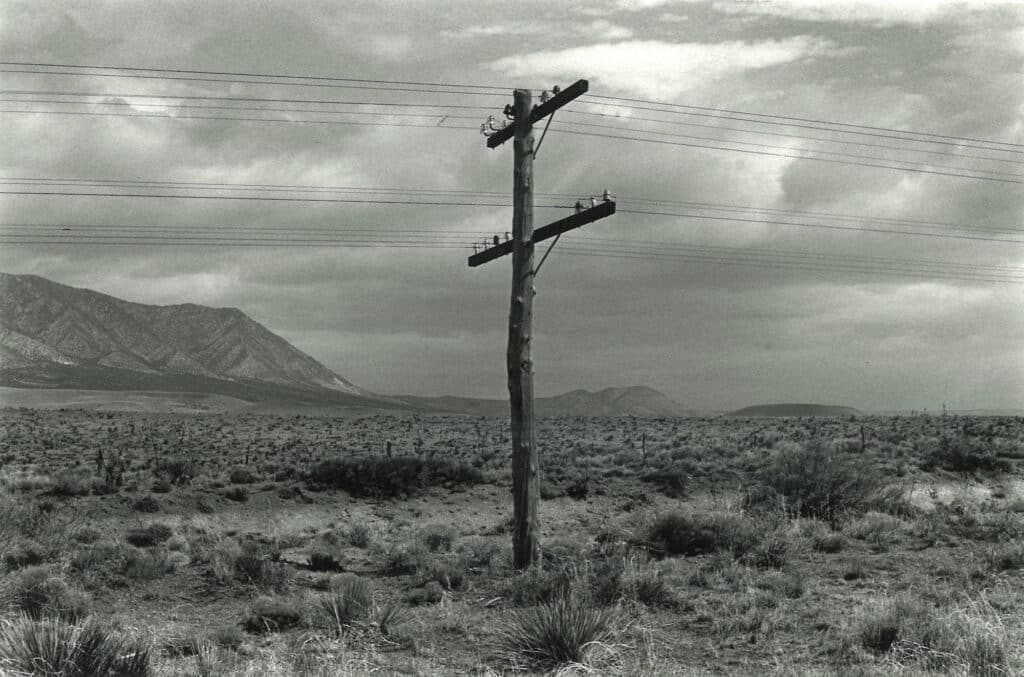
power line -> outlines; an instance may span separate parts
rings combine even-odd
[[[478,106],[462,104],[363,101],[351,101],[331,99],[310,99],[198,95],[169,95],[138,93],[118,93],[72,92],[60,90],[0,90],[0,94],[24,96],[60,96],[181,100],[228,101],[262,103],[316,104],[323,105],[422,108],[438,108],[448,110],[466,110],[485,111],[494,110],[494,106]],[[1018,164],[1024,164],[1021,160],[888,145],[844,139],[835,139],[756,129],[747,129],[711,124],[585,111],[566,111],[568,115],[610,118],[627,122],[635,121],[678,126],[687,126],[742,133],[781,137],[892,150],[899,152],[910,152]],[[218,106],[197,106],[178,104],[158,104],[123,102],[68,101],[9,99],[0,100],[13,103],[52,103],[76,105],[161,107],[170,108],[223,108]],[[228,110],[258,110],[318,113],[330,113],[330,111],[290,108],[282,109],[251,107],[222,107]],[[663,133],[650,130],[624,127],[631,131],[654,133]]]
[[[954,147],[1019,154],[1024,154],[1024,151],[1006,148],[1000,148],[932,139],[924,139],[872,132],[853,130],[847,130],[790,122],[781,122],[770,120],[761,120],[724,115],[681,110],[676,110],[609,103],[601,104],[593,102],[583,102],[592,105],[666,113],[678,115],[737,121],[765,125],[817,130],[836,133],[908,141],[916,143],[923,143]]]
[[[356,227],[344,225],[298,226],[205,225],[199,226],[157,225],[41,223],[2,223],[0,227],[28,233],[5,233],[10,238],[49,238],[141,240],[160,239],[167,237],[192,241],[220,240],[243,241],[253,240],[283,242],[327,241],[316,236],[331,236],[330,241],[422,244],[426,242],[442,242],[464,247],[468,237],[480,237],[480,232],[467,230],[390,228],[381,226],[369,227]],[[918,259],[828,253],[773,248],[769,249],[686,244],[668,241],[637,241],[588,235],[584,240],[608,248],[628,249],[634,252],[731,253],[750,255],[768,255],[784,258],[834,261],[845,264],[856,263],[884,264],[941,269],[959,269],[967,271],[992,271],[1024,274],[1024,266],[972,263],[933,259]],[[181,237],[190,234],[204,237]]]
[[[390,86],[431,87],[470,90],[463,94],[506,95],[509,89],[503,86],[423,81],[393,80],[324,76],[183,69],[71,64],[35,62],[0,61],[0,65],[24,68],[73,69],[77,71],[0,70],[2,72],[103,77],[135,77],[147,79],[174,79],[256,84],[278,84],[329,87],[323,83],[355,83],[359,85],[387,85],[388,91],[426,91],[422,89],[405,90]],[[597,101],[601,105],[616,105],[633,108],[638,106],[622,106],[623,103],[662,106],[678,109],[705,111],[721,117],[723,113],[791,122],[810,123],[897,134],[908,134],[952,141],[990,144],[1024,148],[1023,144],[902,129],[799,117],[760,113],[731,109],[664,102],[644,99],[588,94],[582,98]],[[229,76],[234,79],[212,79],[188,77],[166,77],[172,73],[181,76]],[[84,73],[83,70],[101,70],[105,73]],[[905,141],[925,141],[911,137],[904,137]],[[124,72],[140,74],[164,74],[127,76]],[[237,80],[237,78],[254,78],[257,80]],[[765,122],[748,118],[747,122]],[[270,78],[281,82],[266,82]],[[304,82],[310,80],[321,81],[317,83]],[[620,102],[616,104],[608,104],[607,101]],[[347,84],[338,86],[351,87]]]
[[[656,118],[586,111],[566,111],[566,115],[609,118],[626,122],[645,122],[678,126],[696,127],[723,131],[806,140],[871,148],[887,149],[896,151],[972,159],[1015,164],[1024,164],[1024,160],[958,153],[946,151],[898,146],[839,138],[831,138],[757,129],[748,129],[721,125],[680,120],[668,120]],[[655,131],[623,126],[624,129],[632,131]]]
[[[0,65],[39,68],[68,68],[115,71],[169,73],[260,78],[272,78],[293,80],[322,80],[332,82],[347,82],[404,85],[416,85],[473,89],[498,90],[498,94],[506,94],[510,89],[498,86],[450,83],[366,79],[329,76],[304,76],[289,74],[250,73],[242,72],[193,70],[181,69],[70,64],[32,62],[0,61]]]
[[[713,137],[682,134],[652,130],[631,129],[627,130],[636,133],[653,134],[675,138],[684,138],[753,146],[781,150],[797,150],[801,152],[814,153],[836,157],[885,161],[927,167],[978,172],[1001,175],[1023,177],[1021,173],[992,170],[980,170],[963,167],[902,160],[878,156],[826,151],[815,149],[793,149],[789,147],[745,141],[738,141]],[[558,122],[556,128],[564,131],[568,125],[580,127],[617,130],[622,131],[623,127],[590,123],[572,122],[568,123]],[[890,148],[890,149],[901,153],[901,149]]]
[[[309,87],[375,91],[425,93],[452,95],[496,97],[504,96],[505,92],[487,92],[475,90],[464,90],[433,88],[426,87],[420,88],[385,86],[373,86],[366,84],[317,83],[274,80],[249,80],[226,78],[178,76],[164,75],[148,75],[113,73],[90,73],[66,71],[57,71],[0,69],[0,73],[46,75],[58,75],[82,77],[97,77],[127,79],[133,79],[233,84],[268,85],[298,87]]]
[[[918,136],[924,136],[951,141],[1002,145],[1017,148],[1024,148],[1024,144],[985,139],[947,135],[928,132],[831,121],[809,118],[759,113],[722,108],[691,105],[630,98],[588,94],[584,98],[605,101],[612,101],[665,106],[669,107],[712,112],[716,114],[724,113],[804,123],[812,123],[845,127],[876,132],[884,132],[900,134],[912,134]],[[905,137],[909,140],[922,141],[911,137]]]
[[[296,113],[330,115],[371,115],[376,116],[434,118],[441,117],[442,113],[400,111],[400,112],[327,110],[318,109],[285,108],[258,106],[235,106],[200,104],[184,104],[121,102],[88,102],[39,99],[28,101],[21,99],[0,98],[1,103],[60,104],[95,106],[108,106],[171,109],[229,110],[255,112],[273,112]],[[452,119],[471,119],[476,120],[480,117],[454,114],[444,114],[444,117]],[[370,106],[375,104],[364,104]]]
[[[303,194],[310,193],[353,193],[359,195],[415,196],[422,199],[433,198],[440,200],[454,196],[502,200],[497,206],[507,206],[505,193],[495,191],[455,189],[432,189],[401,187],[382,187],[339,185],[231,183],[227,182],[124,179],[88,179],[73,177],[15,177],[0,177],[0,185],[95,187],[115,187],[171,189],[216,190],[236,192],[279,192]],[[721,203],[620,196],[618,201],[625,206],[678,207],[707,211],[780,214],[801,218],[811,217],[821,219],[874,224],[911,225],[935,229],[1014,233],[1024,230],[1007,226],[981,226],[914,219],[893,218],[807,210],[797,210],[750,206]],[[538,197],[554,200],[566,200],[565,208],[580,198],[580,193],[537,193]],[[549,204],[550,208],[558,208],[558,204]],[[885,229],[878,232],[893,232]]]
[[[47,111],[16,109],[0,109],[1,113],[140,118],[158,118],[172,120],[208,120],[323,125],[407,127],[476,130],[473,126],[444,124],[446,115],[438,114],[432,117],[438,118],[438,124],[392,123],[339,120],[308,120],[288,118],[262,118],[219,116],[179,115],[164,115],[160,114],[76,111]],[[1024,180],[1019,180],[974,174],[970,174],[830,158],[703,144],[581,131],[557,127],[558,132],[569,134],[717,150],[788,158],[912,172],[1017,184],[1024,183]],[[741,142],[722,141],[726,143],[746,143],[750,145],[764,145]],[[980,172],[985,170],[963,170]],[[808,152],[825,152],[810,150]]]
[[[250,102],[308,104],[337,105],[366,105],[392,107],[438,108],[487,111],[493,111],[495,106],[477,106],[465,104],[443,103],[424,103],[357,101],[330,99],[310,99],[263,97],[199,95],[170,95],[139,93],[113,93],[69,92],[62,90],[0,90],[1,95],[26,95],[127,98],[194,100]]]
[[[644,138],[565,129],[561,127],[558,132],[568,134],[652,143],[675,146],[679,146],[728,151],[768,156],[808,160],[838,164],[898,170],[911,172],[974,179],[1017,184],[1024,184],[1024,180],[1019,180],[987,176],[982,176],[909,167],[901,167],[897,166],[848,160],[843,160],[747,149],[735,148],[686,142]]]
[[[1016,244],[1024,244],[1024,240],[965,235],[899,230],[814,223],[805,223],[766,219],[754,219],[732,216],[717,216],[688,213],[667,212],[650,210],[618,209],[618,213],[700,219],[705,220],[726,221],[823,229],[863,232],[891,235],[900,235],[937,238],[1009,243]]]
[[[168,120],[205,120],[262,122],[296,124],[323,125],[357,126],[433,128],[471,130],[476,130],[477,127],[444,124],[444,117],[441,113],[433,116],[439,119],[438,123],[425,124],[373,122],[338,120],[309,120],[285,118],[255,118],[220,116],[179,115],[150,114],[142,113],[137,114],[76,111],[43,111],[16,109],[0,109],[0,113],[58,115],[101,117],[156,118]]]
[[[970,281],[1024,283],[1024,278],[1006,274],[998,275],[971,274],[967,271],[912,269],[868,263],[816,262],[812,257],[808,260],[796,260],[791,256],[779,256],[770,251],[755,255],[723,247],[716,248],[706,247],[690,253],[642,250],[635,247],[610,250],[606,247],[598,249],[570,245],[560,250],[573,255],[612,258],[644,259],[652,261],[690,261],[834,273],[838,272],[932,279],[946,279]],[[33,244],[99,246],[144,246],[289,247],[395,248],[428,249],[466,249],[464,244],[441,241],[381,241],[376,239],[348,240],[333,238],[301,239],[287,238],[192,237],[156,236],[110,236],[84,237],[64,236],[60,239],[36,237],[32,239],[0,235],[0,241],[9,244]]]
[[[214,195],[144,193],[88,192],[53,191],[0,191],[0,194],[32,196],[146,198],[187,199],[220,200],[239,200],[324,203],[353,203],[383,205],[416,206],[493,207],[512,207],[511,202],[495,203],[460,201],[393,200],[342,198],[274,197],[247,195],[234,196]],[[539,208],[548,208],[567,209],[566,205],[535,205]]]

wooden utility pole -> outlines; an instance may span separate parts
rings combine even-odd
[[[516,569],[523,569],[539,559],[538,523],[539,461],[535,440],[533,400],[533,372],[531,340],[534,287],[533,198],[533,164],[534,142],[532,122],[530,118],[532,98],[530,90],[515,90],[514,95],[514,160],[512,266],[513,272],[507,354],[507,363],[511,416],[513,494],[514,498],[513,559]]]
[[[511,138],[514,142],[512,241],[500,242],[495,236],[494,245],[469,257],[469,266],[474,267],[511,253],[513,272],[509,320],[509,334],[506,359],[510,400],[514,510],[513,521],[513,563],[518,571],[536,563],[540,556],[538,508],[540,473],[539,457],[535,439],[533,398],[532,323],[534,282],[539,266],[534,267],[534,249],[537,242],[554,237],[556,242],[563,233],[614,213],[615,206],[606,190],[604,200],[599,206],[593,197],[591,208],[584,210],[582,203],[577,203],[575,214],[533,231],[533,161],[536,154],[532,125],[587,91],[587,81],[581,80],[534,106],[530,90],[515,89],[513,106],[505,109],[513,120],[511,125],[498,129],[492,127],[486,144],[493,149]]]

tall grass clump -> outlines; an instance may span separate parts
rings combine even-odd
[[[506,621],[506,627],[500,638],[501,646],[514,658],[521,659],[540,668],[549,669],[568,664],[586,664],[591,649],[597,645],[607,643],[613,637],[617,616],[613,609],[592,606],[562,595],[549,602],[538,606],[510,611]]]
[[[879,470],[859,456],[830,451],[819,444],[812,444],[805,447],[790,445],[777,451],[768,464],[755,474],[756,485],[746,497],[746,507],[754,508],[763,506],[782,507],[798,516],[820,520],[834,525],[846,516],[863,514],[874,505],[874,501],[889,484]]]
[[[863,615],[857,626],[856,632],[862,646],[873,651],[887,654],[890,660],[901,666],[911,666],[931,672],[987,677],[1021,674],[1022,665],[1018,647],[1019,629],[1013,630],[1006,625],[995,610],[984,599],[972,601],[963,606],[951,609],[934,608],[912,597],[903,595]]]
[[[34,620],[27,617],[0,624],[0,672],[10,671],[14,674],[37,675],[48,677],[144,677],[150,674],[150,660],[149,649],[143,642],[125,637],[92,620],[76,625],[57,618]]]

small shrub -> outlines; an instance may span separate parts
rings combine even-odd
[[[246,468],[234,468],[229,471],[228,479],[231,484],[251,484],[256,482],[256,478],[252,472]]]
[[[154,496],[145,496],[136,500],[132,505],[133,509],[139,512],[150,513],[158,512],[161,508],[159,501]]]
[[[467,566],[471,568],[481,568],[490,566],[493,560],[502,551],[502,545],[495,540],[490,538],[475,536],[461,540],[458,544],[457,551]]]
[[[260,596],[251,604],[249,613],[242,622],[242,628],[251,633],[275,632],[285,630],[298,625],[302,618],[301,605],[295,600],[278,597]]]
[[[102,537],[102,533],[97,529],[90,527],[82,527],[74,532],[71,537],[76,543],[89,544],[96,542]]]
[[[690,479],[685,470],[675,469],[670,470],[656,471],[647,472],[640,477],[642,481],[652,484],[664,495],[670,498],[684,498],[686,494],[686,489]]]
[[[983,471],[1000,472],[1009,472],[1012,468],[1012,464],[1009,460],[998,457],[993,449],[980,438],[963,435],[952,437],[943,435],[938,443],[925,458],[923,465],[926,470],[937,466],[950,471],[967,473]]]
[[[189,483],[196,473],[196,467],[194,463],[191,459],[181,456],[167,457],[158,461],[154,470],[154,474],[160,479],[174,485],[183,485]]]
[[[572,579],[569,573],[563,568],[546,569],[539,567],[530,567],[512,577],[506,584],[506,594],[516,606],[531,606],[548,603],[567,596],[571,589]]]
[[[649,545],[657,554],[670,556],[679,555],[689,556],[714,552],[720,550],[731,551],[739,555],[745,552],[758,542],[758,531],[754,524],[741,515],[729,513],[698,513],[690,516],[676,511],[659,515],[646,533]]]
[[[0,652],[4,665],[19,674],[58,675],[65,677],[108,676],[125,677],[144,677],[150,674],[149,648],[142,642],[125,637],[104,627],[97,621],[88,621],[80,625],[71,624],[61,619],[48,619],[34,620],[28,617],[0,624]]]
[[[29,539],[18,539],[8,547],[2,558],[3,566],[10,571],[30,566],[42,564],[49,556],[49,550],[36,541]]]
[[[37,620],[51,615],[73,622],[85,617],[90,612],[91,600],[86,593],[70,587],[47,566],[30,566],[8,575],[2,582],[0,589],[0,599],[32,619]]]
[[[806,593],[806,580],[802,573],[795,571],[781,571],[771,572],[761,577],[756,583],[759,588],[769,590],[781,597],[788,599],[798,599]]]
[[[141,551],[129,549],[124,555],[121,565],[121,570],[126,578],[134,580],[156,580],[175,570],[188,562],[188,557],[183,555],[184,561],[174,557],[180,553],[169,553],[155,550],[149,551]]]
[[[787,509],[802,517],[819,519],[834,525],[843,517],[850,514],[859,515],[871,508],[873,499],[886,487],[886,481],[878,470],[858,457],[829,451],[816,444],[803,448],[794,445],[777,451],[769,464],[757,474],[758,486],[745,498],[746,507],[757,507],[783,501]]]
[[[173,487],[172,483],[166,479],[158,476],[151,485],[151,491],[154,493],[163,494],[170,493]]]
[[[221,626],[212,632],[209,637],[210,641],[215,645],[224,648],[236,650],[244,643],[244,636],[243,632],[239,626],[233,624]]]
[[[306,476],[307,483],[314,488],[342,489],[357,497],[368,497],[383,498],[415,494],[430,486],[447,483],[456,484],[481,484],[486,479],[481,471],[466,463],[438,459],[402,456],[393,458],[375,457],[332,459],[321,461],[311,466]]]
[[[766,531],[754,546],[743,553],[743,562],[760,569],[781,569],[796,548],[794,540],[789,537],[787,532],[780,528]]]
[[[309,569],[318,572],[338,572],[344,569],[336,554],[323,551],[315,551],[309,554],[308,563]]]
[[[172,528],[167,525],[156,522],[142,528],[134,528],[129,530],[124,539],[130,544],[137,547],[153,547],[168,540],[173,534]]]
[[[443,525],[432,524],[425,526],[419,536],[420,539],[431,552],[449,552],[457,536],[451,528]]]
[[[842,574],[842,579],[848,581],[859,580],[867,577],[868,573],[867,565],[861,557],[854,557],[846,560]]]
[[[352,546],[359,548],[366,548],[371,544],[372,540],[373,531],[367,524],[359,523],[350,526],[347,531],[347,539]]]
[[[426,569],[430,560],[430,554],[425,545],[418,541],[413,543],[392,545],[385,551],[383,566],[385,573],[389,575],[408,575],[415,574]]]
[[[253,542],[247,542],[236,550],[230,549],[224,553],[229,557],[233,556],[232,568],[234,576],[237,580],[257,587],[263,590],[283,591],[288,586],[294,576],[292,569],[287,565],[273,560],[272,553],[268,553],[262,546]]]
[[[503,648],[511,654],[539,667],[554,668],[572,663],[585,664],[588,658],[587,648],[595,643],[606,642],[611,638],[617,618],[615,612],[606,608],[595,608],[563,597],[546,604],[526,609],[510,611],[500,641]]]
[[[456,590],[461,589],[466,579],[466,568],[464,563],[460,560],[445,559],[447,560],[438,560],[431,563],[426,570],[425,581],[435,581],[442,585],[445,590]]]
[[[845,539],[842,534],[834,532],[829,533],[814,537],[811,542],[814,550],[825,553],[833,554],[842,551],[846,543]]]
[[[444,599],[445,593],[444,588],[436,581],[428,581],[425,585],[412,590],[406,595],[406,599],[409,604],[416,605],[420,605],[435,604],[440,602]]]
[[[69,471],[65,471],[59,473],[53,477],[53,482],[51,487],[49,493],[55,496],[64,497],[88,496],[99,483],[97,479],[80,473]]]
[[[227,499],[237,502],[246,502],[248,499],[248,492],[244,486],[238,485],[229,488],[224,491],[223,494]]]
[[[990,569],[997,572],[1009,571],[1021,569],[1024,569],[1024,541],[1017,541],[1008,543],[1000,544],[990,547],[985,554],[986,561]]]

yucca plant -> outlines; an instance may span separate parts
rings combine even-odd
[[[353,575],[347,575],[339,578],[331,584],[332,592],[319,599],[320,607],[335,627],[339,634],[348,626],[356,622],[366,620],[370,615],[373,590],[369,580]]]
[[[524,609],[512,610],[500,639],[504,649],[510,653],[540,667],[549,668],[572,663],[584,663],[590,646],[610,640],[613,635],[617,615],[614,609],[585,605],[570,596],[561,596],[548,603]]]
[[[390,601],[380,606],[377,611],[374,617],[374,621],[383,636],[388,637],[395,628],[407,620],[409,615],[407,607],[396,601]]]
[[[93,620],[77,625],[68,623],[58,618],[46,618],[36,621],[24,615],[21,619],[0,624],[0,671],[8,669],[14,672],[49,677],[143,677],[149,674],[149,649],[143,642],[124,637]]]

